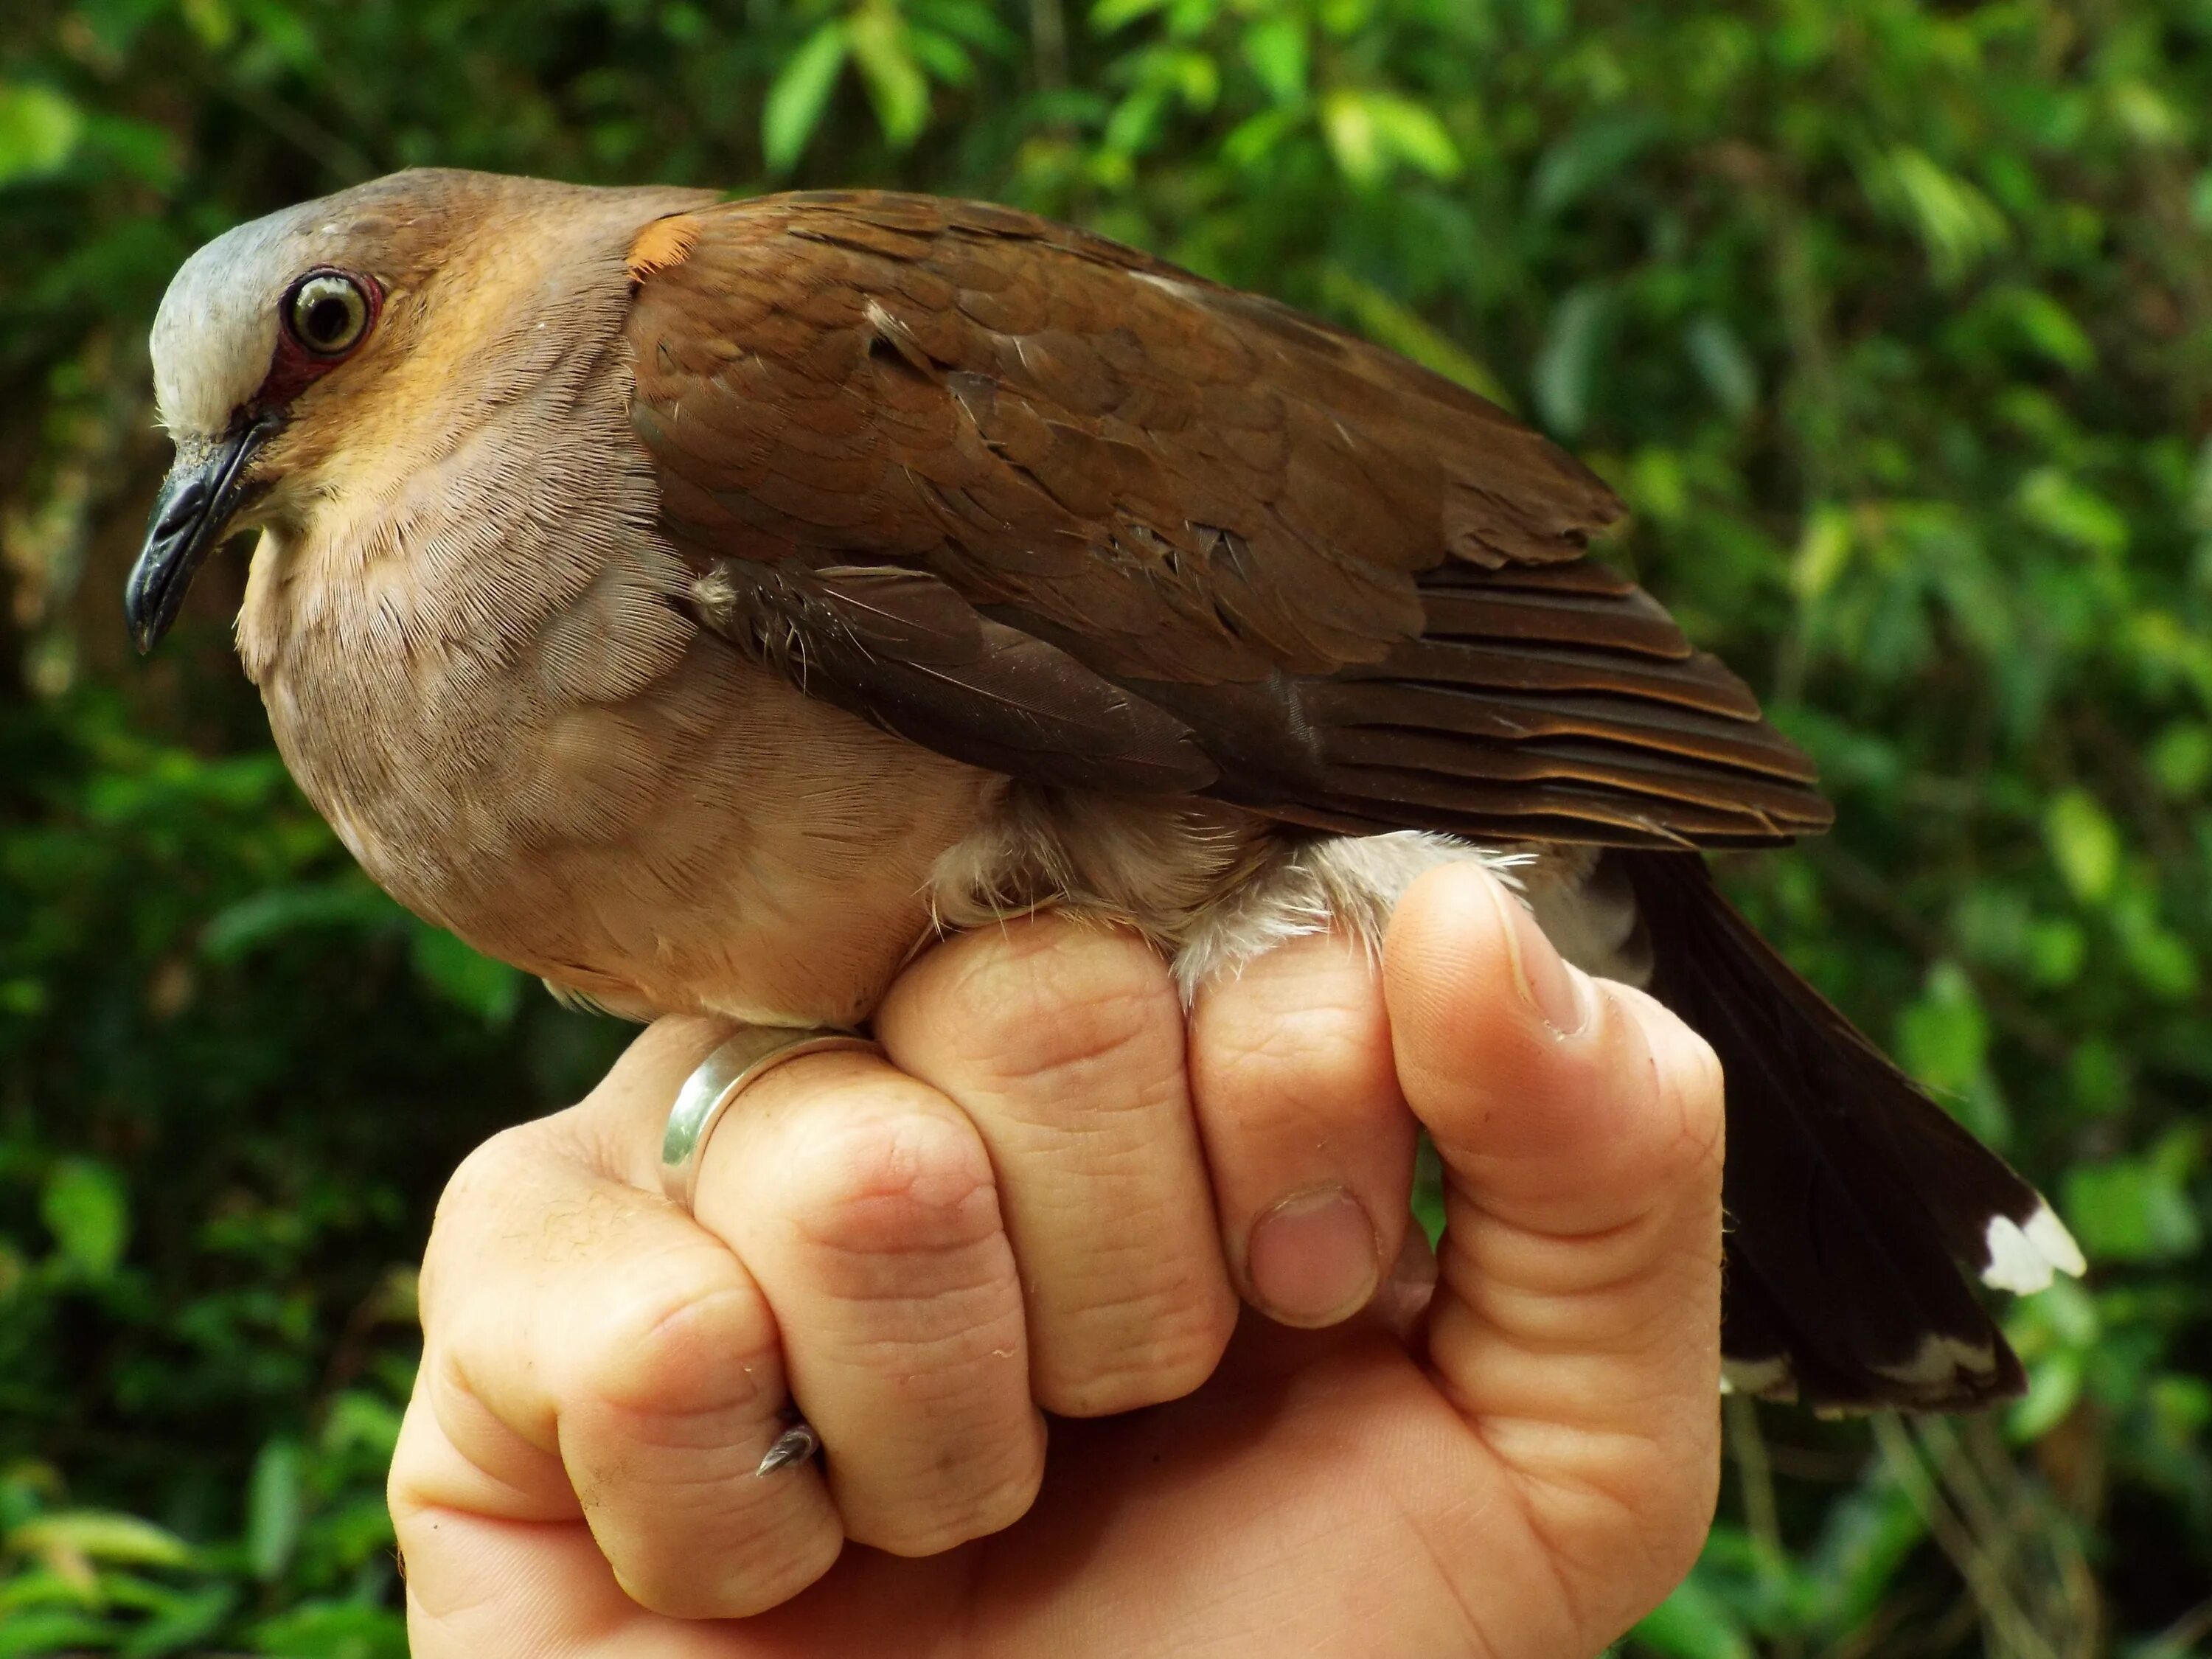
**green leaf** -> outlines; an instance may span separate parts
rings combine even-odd
[[[350,872],[329,882],[270,887],[220,910],[203,927],[198,942],[201,953],[212,962],[239,962],[263,945],[304,932],[337,928],[361,933],[380,933],[403,924],[406,913],[358,872]]]
[[[121,1177],[110,1166],[88,1159],[73,1158],[56,1164],[46,1177],[40,1197],[41,1214],[64,1258],[88,1277],[95,1280],[108,1278],[120,1263],[130,1231],[128,1196]]]
[[[1899,1023],[1899,1058],[1907,1070],[1938,1093],[1956,1097],[1973,1093],[1984,1079],[1990,1039],[1988,1020],[1971,981],[1957,963],[1946,961],[1934,965],[1920,995],[1901,1014]]]
[[[1340,171],[1355,184],[1364,185],[1378,181],[1384,172],[1385,161],[1370,104],[1357,93],[1340,91],[1329,94],[1322,103],[1322,128],[1332,155]]]
[[[1102,33],[1110,33],[1139,19],[1166,9],[1172,0],[1098,0],[1089,13],[1091,27]]]
[[[1394,94],[1375,94],[1366,95],[1370,115],[1383,150],[1393,159],[1441,181],[1458,177],[1462,165],[1459,151],[1440,118],[1427,107],[1410,99]]]
[[[1662,125],[1655,118],[1644,112],[1624,112],[1602,114],[1574,129],[1545,151],[1532,176],[1529,197],[1530,206],[1539,216],[1554,217],[1598,185],[1616,176],[1662,132]]]
[[[296,1442],[280,1438],[265,1443],[256,1461],[248,1483],[245,1544],[251,1571],[261,1583],[273,1583],[282,1577],[297,1550],[304,1521],[306,1498],[303,1449]]]
[[[0,1659],[30,1659],[109,1647],[112,1631],[107,1621],[82,1613],[57,1608],[40,1608],[12,1615],[0,1627]]]
[[[84,126],[83,116],[76,105],[64,94],[43,85],[0,85],[0,187],[20,179],[50,174],[64,167],[75,151]]]
[[[1694,320],[1686,332],[1685,343],[1692,362],[1716,399],[1729,414],[1740,421],[1752,413],[1759,400],[1758,372],[1741,341],[1728,320],[1716,313],[1706,313]]]
[[[2027,475],[2014,495],[2015,506],[2030,522],[2057,539],[2094,554],[2113,557],[2125,550],[2130,538],[2130,528],[2125,515],[2106,497],[2054,467],[2044,467]]]
[[[1901,145],[1880,156],[1867,171],[1869,195],[1916,229],[1929,254],[1933,274],[1940,285],[1950,287],[2010,240],[2010,228],[2002,213],[1973,185],[1941,165],[1923,149]]]
[[[2029,1392],[2012,1406],[2007,1415],[2007,1431],[2015,1440],[2030,1441],[2042,1437],[2067,1416],[2080,1398],[2083,1379],[2082,1357],[2075,1351],[2061,1351],[2034,1362],[2028,1368]]]
[[[2191,800],[2203,794],[2212,781],[2212,726],[2192,722],[2177,722],[2163,730],[2150,745],[2146,760],[2163,793],[2176,800]]]
[[[1451,339],[1379,288],[1333,263],[1322,272],[1322,291],[1330,302],[1347,312],[1363,333],[1448,379],[1510,409],[1511,398],[1489,369]]]
[[[1255,23],[1246,31],[1243,43],[1243,58],[1271,99],[1278,104],[1295,104],[1307,96],[1311,56],[1304,24],[1292,15],[1279,15]]]
[[[1747,1629],[1699,1575],[1694,1574],[1675,1589],[1668,1600],[1634,1628],[1632,1639],[1650,1652],[1668,1659],[1754,1659],[1754,1652]]]
[[[14,1528],[6,1536],[3,1547],[9,1553],[39,1555],[58,1550],[70,1552],[98,1562],[127,1565],[172,1567],[186,1565],[195,1558],[191,1547],[171,1532],[140,1517],[119,1512],[86,1510],[58,1511],[43,1515]]]
[[[2118,1158],[2102,1164],[2078,1165],[2066,1173],[2064,1212],[2085,1253],[2094,1261],[2124,1262],[2179,1259],[2192,1255],[2203,1241],[2203,1226],[2188,1187],[2201,1162],[2201,1142],[2192,1130],[2171,1133],[2148,1156]]]
[[[2112,895],[2119,866],[2121,846],[2118,831],[2097,800],[2084,789],[2072,788],[2052,799],[2045,815],[2045,836],[2063,878],[2078,898],[2087,903],[2100,903]]]
[[[787,172],[804,152],[820,122],[842,71],[849,46],[847,25],[841,20],[822,25],[787,61],[772,82],[763,104],[762,131],[764,158],[771,172]]]
[[[1549,430],[1569,441],[1580,435],[1587,424],[1596,366],[1610,333],[1615,300],[1611,288],[1592,283],[1571,289],[1554,307],[1532,372],[1537,408]]]
[[[481,955],[455,936],[426,924],[415,923],[410,941],[410,963],[418,976],[448,1002],[473,1014],[487,1026],[500,1027],[510,1022],[520,1006],[526,977],[513,967]]]
[[[846,35],[884,136],[896,148],[910,146],[926,127],[930,106],[929,83],[910,51],[904,25],[894,13],[872,6],[850,19]]]

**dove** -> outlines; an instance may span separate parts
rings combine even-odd
[[[779,1025],[858,1025],[910,955],[942,932],[1048,905],[1142,929],[1192,992],[1285,940],[1328,927],[1378,941],[1397,893],[1437,863],[1480,858],[1510,884],[1571,962],[1650,992],[1706,1037],[1727,1077],[1725,1372],[1734,1389],[1828,1408],[1970,1409],[2018,1394],[2022,1368],[1967,1280],[2026,1294],[2085,1264],[2051,1207],[1921,1091],[1761,940],[1713,883],[1705,851],[1778,846],[1830,824],[1812,768],[1735,676],[1590,546],[1623,513],[1599,477],[1494,404],[1353,335],[1094,235],[1001,206],[858,190],[755,198],[419,169],[375,180],[230,229],[189,258],[165,295],[150,337],[157,406],[177,452],[125,594],[133,638],[150,651],[213,550],[256,531],[236,641],[293,776],[367,872],[410,910],[570,996],[635,1018],[679,1010]]]

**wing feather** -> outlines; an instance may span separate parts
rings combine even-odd
[[[701,616],[743,648],[781,663],[808,689],[949,754],[1019,775],[1109,789],[1210,793],[1300,821],[1365,829],[1405,825],[1660,847],[1774,842],[1826,823],[1804,757],[1763,721],[1750,692],[1712,658],[1696,653],[1656,602],[1586,551],[1620,507],[1596,477],[1495,406],[1418,367],[1265,299],[1228,290],[1103,239],[991,205],[853,191],[769,198],[697,212],[686,257],[641,268],[631,319],[635,430],[660,469],[663,527],[702,577]]]

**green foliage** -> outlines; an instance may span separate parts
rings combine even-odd
[[[241,217],[398,166],[434,161],[610,181],[886,183],[999,198],[1077,220],[1358,327],[1574,440],[1636,509],[1614,550],[1750,679],[1821,764],[1841,820],[1824,843],[1732,864],[1728,878],[1777,943],[2057,1196],[2097,1270],[2009,1316],[2034,1388],[2008,1414],[1913,1431],[1734,1409],[1723,1512],[1698,1575],[1629,1645],[1639,1654],[2157,1656],[2212,1652],[2212,1288],[2205,1285],[2207,961],[2212,953],[2212,11],[2199,0],[566,0],[507,8],[447,0],[14,0],[0,32],[0,1654],[399,1651],[378,1474],[412,1361],[407,1276],[442,1175],[494,1126],[574,1097],[620,1040],[403,917],[364,884],[289,788],[223,647],[221,572],[154,665],[125,660],[113,599],[162,458],[148,423],[143,332],[169,271],[198,241]]]

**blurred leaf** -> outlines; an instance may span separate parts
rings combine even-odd
[[[1687,350],[1702,379],[1723,408],[1738,420],[1747,417],[1756,407],[1759,396],[1758,373],[1739,337],[1724,318],[1709,313],[1694,320],[1685,335]]]
[[[69,162],[83,128],[83,118],[76,106],[61,93],[43,86],[0,84],[0,189],[17,180],[54,173]]]
[[[1534,172],[1529,202],[1537,215],[1551,217],[1566,210],[1592,189],[1614,178],[1661,135],[1663,125],[1644,112],[1607,112],[1578,126],[1546,150]]]
[[[1322,271],[1322,291],[1332,303],[1349,313],[1363,334],[1472,391],[1510,409],[1510,397],[1487,368],[1446,336],[1380,289],[1333,264]]]
[[[1408,99],[1375,91],[1340,89],[1327,94],[1322,105],[1324,130],[1337,165],[1349,179],[1363,186],[1376,184],[1402,163],[1441,179],[1456,176],[1462,164],[1456,149],[1444,127],[1432,112]]]
[[[82,1651],[105,1643],[108,1632],[103,1620],[77,1612],[52,1608],[30,1610],[10,1616],[0,1627],[0,1659],[30,1659],[33,1656],[52,1656]]]
[[[100,1280],[111,1275],[120,1264],[130,1231],[128,1197],[121,1180],[110,1166],[88,1159],[68,1159],[56,1164],[47,1175],[40,1196],[40,1212],[63,1256],[88,1278]]]
[[[2058,868],[2076,896],[2090,904],[2100,902],[2111,896],[2118,870],[2120,852],[2119,833],[2094,798],[2083,789],[2070,789],[2053,799],[2045,815],[2045,835]]]
[[[912,143],[927,125],[930,104],[927,82],[912,53],[907,29],[896,14],[880,7],[870,6],[853,15],[847,30],[847,44],[858,67],[885,136],[895,146],[903,148]]]
[[[1868,171],[1869,193],[1878,202],[1889,206],[1916,229],[1927,249],[1936,281],[1948,287],[2009,240],[2009,228],[2002,214],[1982,191],[1914,145],[1899,145],[1881,156]]]
[[[1578,436],[1587,425],[1597,363],[1610,332],[1614,297],[1609,288],[1589,284],[1569,292],[1556,306],[1533,369],[1534,390],[1538,410],[1549,431],[1565,440]]]
[[[2171,725],[2157,736],[2148,752],[2147,762],[2162,792],[2172,799],[2188,801],[2203,794],[2212,780],[2212,726],[2192,722]]]
[[[823,24],[786,62],[769,89],[763,106],[762,131],[763,151],[769,167],[776,172],[787,172],[795,164],[817,130],[836,87],[851,44],[846,23],[841,21]]]
[[[96,1562],[129,1565],[181,1566],[193,1559],[191,1548],[172,1533],[137,1516],[106,1511],[64,1510],[50,1513],[16,1526],[5,1536],[4,1548],[10,1552],[40,1556],[63,1550]]]
[[[1755,1659],[1749,1634],[1720,1600],[1694,1573],[1661,1606],[1635,1627],[1632,1638],[1643,1648],[1666,1659]]]
[[[2065,1177],[2065,1213],[2084,1250],[2094,1261],[2127,1262],[2184,1257],[2196,1251],[2203,1242],[2203,1227],[2186,1184],[2201,1163],[2201,1138],[2185,1130],[2167,1137],[2151,1154],[2071,1169]]]
[[[217,913],[206,924],[199,938],[200,951],[210,962],[235,962],[267,945],[304,931],[331,928],[362,933],[387,930],[404,924],[406,916],[398,905],[356,871],[327,882],[270,887]]]
[[[1307,94],[1310,53],[1304,25],[1293,16],[1279,15],[1258,21],[1245,31],[1243,45],[1244,58],[1273,100],[1286,105],[1302,100]]]
[[[300,1544],[306,1504],[302,1449],[295,1441],[276,1439],[265,1443],[254,1464],[248,1489],[245,1541],[248,1561],[254,1576],[264,1583],[277,1580],[284,1572]]]
[[[2109,501],[2091,489],[2053,468],[2040,468],[2022,482],[2016,500],[2021,511],[2031,522],[2058,539],[2093,553],[2112,556],[2125,549],[2130,533],[2126,520]]]
[[[410,959],[416,972],[442,997],[491,1026],[503,1025],[513,1018],[520,1005],[526,977],[512,967],[482,955],[450,933],[422,924],[415,924],[411,931]]]

